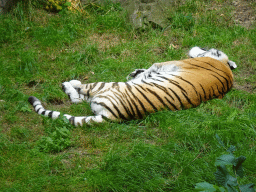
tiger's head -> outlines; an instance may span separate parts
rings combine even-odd
[[[204,49],[199,47],[194,47],[189,51],[189,55],[191,58],[200,57],[210,57],[214,59],[218,60],[224,63],[224,64],[228,64],[231,69],[233,69],[237,68],[237,67],[236,63],[228,59],[228,56],[224,53],[223,52],[213,48],[209,50]]]

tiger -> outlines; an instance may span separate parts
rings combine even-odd
[[[183,60],[178,60],[156,63],[147,69],[136,69],[127,76],[127,82],[99,82],[84,84],[77,80],[73,80],[62,83],[63,90],[68,96],[72,103],[80,103],[86,100],[90,105],[94,116],[74,116],[67,114],[62,114],[72,125],[77,126],[90,125],[94,123],[101,123],[108,120],[121,122],[126,120],[141,119],[147,114],[153,113],[165,109],[175,111],[199,106],[203,102],[216,98],[221,99],[232,87],[234,79],[231,70],[237,68],[236,63],[229,60],[226,54],[219,50],[213,48],[208,50],[197,46],[190,49],[188,54],[190,58]],[[60,112],[45,109],[39,99],[31,95],[28,100],[38,114],[55,119],[60,117]]]

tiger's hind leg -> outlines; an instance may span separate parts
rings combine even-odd
[[[76,126],[76,127],[78,126],[82,126],[86,124],[90,125],[94,123],[101,123],[105,122],[105,120],[102,115],[88,116],[73,116],[66,114],[62,115],[67,118],[71,124]]]
[[[72,81],[62,83],[62,88],[64,92],[68,95],[72,103],[80,103],[84,101],[84,99],[85,99],[83,94],[79,94],[79,90],[80,88],[81,82],[77,80],[70,80]]]
[[[95,123],[101,123],[106,121],[106,119],[112,120],[115,121],[121,120],[115,117],[114,117],[112,113],[102,105],[102,99],[100,98],[96,98],[91,102],[91,106],[92,112],[96,115],[92,116],[72,116],[67,114],[63,115],[68,119],[70,123],[76,126],[81,126],[85,124],[89,124],[88,125]]]
[[[95,104],[94,103],[92,107],[96,113],[95,116],[74,116],[67,114],[63,114],[64,118],[65,116],[71,124],[77,126],[84,126],[82,125],[87,124],[89,125],[93,123],[101,123],[105,121],[105,119],[109,117],[110,120],[111,118],[110,114],[101,105]],[[34,96],[30,96],[28,100],[33,107],[37,114],[52,118],[53,119],[59,118],[61,113],[58,111],[46,110],[42,105],[41,101],[35,97]]]

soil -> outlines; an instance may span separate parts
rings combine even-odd
[[[235,9],[233,12],[234,18],[234,20],[237,24],[249,29],[255,26],[256,14],[256,4],[255,0],[246,0],[248,1],[242,0],[234,0],[232,3]],[[246,82],[247,83],[239,84],[238,82],[234,82],[234,86],[232,86],[236,89],[245,91],[251,93],[256,93],[256,81],[254,84]],[[255,72],[250,70],[251,71],[244,72],[242,72],[238,75],[243,78],[249,77],[247,76],[255,73]],[[252,74],[247,74],[250,73]]]
[[[251,0],[246,1],[244,0],[235,0],[231,3],[235,6],[235,11],[233,12],[235,20],[235,22],[239,24],[248,29],[249,28],[255,23],[256,15],[255,1]]]
[[[233,87],[236,89],[245,91],[249,93],[251,93],[256,92],[256,86],[253,85],[249,83],[244,83],[246,84],[241,85],[236,82],[234,82]]]

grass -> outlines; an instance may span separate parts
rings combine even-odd
[[[216,134],[221,138],[225,146],[236,146],[235,156],[245,155],[247,159],[244,164],[245,177],[240,180],[241,184],[256,183],[255,143],[256,133],[256,73],[256,30],[255,25],[248,29],[237,24],[231,19],[236,7],[228,1],[201,1],[197,0],[175,5],[172,10],[171,25],[165,30],[149,28],[145,31],[135,31],[127,22],[120,6],[111,4],[99,7],[91,6],[86,8],[90,16],[70,13],[52,14],[40,9],[32,8],[29,15],[25,13],[20,5],[10,13],[1,17],[0,28],[0,171],[0,191],[7,191],[192,191],[197,183],[202,182],[217,184],[214,177],[216,158],[224,154],[223,146],[219,144]],[[103,124],[76,128],[66,124],[63,120],[54,121],[37,115],[27,101],[29,96],[33,95],[41,99],[45,107],[74,115],[93,114],[87,104],[72,105],[61,89],[61,82],[76,79],[86,83],[100,81],[125,81],[125,77],[136,68],[148,68],[152,63],[187,58],[187,52],[192,46],[213,47],[224,51],[239,67],[234,71],[235,86],[222,100],[216,99],[202,104],[196,108],[177,112],[163,111],[149,115],[141,120],[119,123],[108,122]]]

